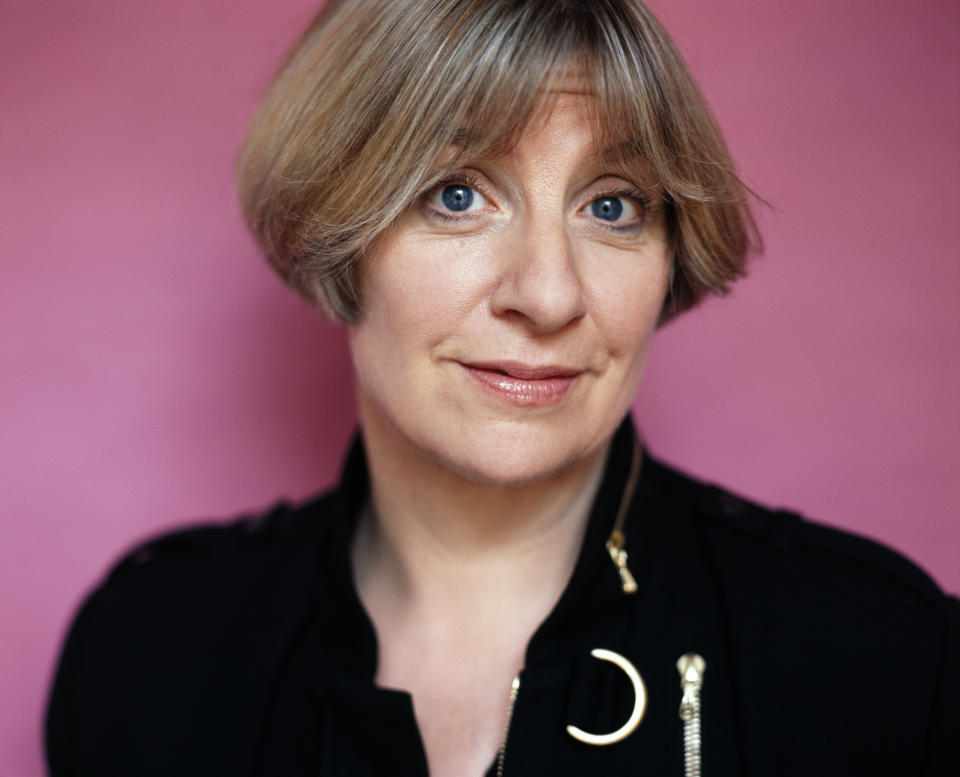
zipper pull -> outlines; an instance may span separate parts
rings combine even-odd
[[[616,528],[611,534],[606,543],[606,548],[620,576],[622,591],[626,594],[631,594],[636,592],[637,588],[637,584],[627,565],[628,557],[627,553],[623,548],[625,541],[625,534]]]
[[[681,678],[681,684],[683,695],[679,710],[679,716],[683,723],[683,741],[685,777],[702,777],[702,763],[701,748],[702,744],[701,729],[701,710],[700,695],[706,663],[700,654],[688,653],[679,658],[676,665]]]
[[[706,664],[704,659],[698,654],[689,653],[680,657],[677,662],[677,668],[681,676],[681,684],[683,695],[679,710],[679,718],[685,722],[691,721],[699,706],[699,693],[702,687],[704,673]]]

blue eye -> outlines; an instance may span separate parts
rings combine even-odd
[[[608,228],[620,231],[642,227],[644,219],[644,202],[642,194],[624,191],[608,194],[592,200],[581,212],[590,217],[604,223]]]
[[[462,184],[449,185],[444,187],[441,193],[441,200],[444,206],[451,211],[458,212],[469,210],[474,201],[474,193],[472,189]]]
[[[594,216],[602,220],[613,222],[618,221],[623,214],[624,209],[622,200],[618,197],[603,197],[595,200],[591,203],[591,211]]]
[[[477,185],[473,184],[470,180],[449,180],[439,184],[426,196],[425,200],[429,207],[429,211],[438,217],[449,219],[465,219],[471,216],[478,216],[482,212],[489,209],[489,204]]]

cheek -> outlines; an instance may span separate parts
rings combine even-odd
[[[361,275],[361,287],[364,311],[360,322],[352,327],[350,337],[356,370],[362,376],[374,357],[383,364],[406,368],[430,354],[430,349],[456,333],[463,320],[482,304],[490,283],[488,266],[481,259],[483,247],[469,241],[441,241],[405,236],[397,236],[381,244],[367,256]]]
[[[379,330],[382,336],[395,342],[434,344],[454,330],[459,322],[480,304],[488,292],[490,281],[488,263],[482,262],[483,248],[470,241],[440,241],[405,239],[394,243],[370,259],[369,268],[363,279],[364,319],[362,323]]]
[[[669,280],[669,263],[664,249],[631,256],[629,261],[613,263],[595,275],[590,288],[594,321],[601,332],[613,357],[628,360],[637,358],[642,361],[651,337],[656,328],[665,299]]]

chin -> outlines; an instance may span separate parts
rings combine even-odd
[[[504,486],[520,485],[545,479],[571,469],[591,459],[602,446],[603,439],[597,440],[595,444],[585,444],[582,437],[578,440],[565,429],[550,430],[536,426],[488,423],[485,427],[472,433],[467,432],[446,443],[427,447],[429,457],[442,467],[472,480]]]
[[[408,477],[430,477],[439,471],[471,481],[506,487],[541,481],[573,470],[580,465],[591,463],[613,433],[623,414],[611,410],[598,414],[585,407],[514,412],[512,417],[503,417],[479,404],[448,403],[442,396],[410,402],[410,393],[376,393],[361,387],[359,398],[361,420],[369,448],[371,444],[398,463]]]

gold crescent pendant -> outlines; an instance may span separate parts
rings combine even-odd
[[[598,746],[605,746],[617,743],[631,734],[639,724],[645,711],[646,701],[646,692],[644,683],[639,673],[630,661],[623,656],[611,650],[598,648],[591,651],[591,655],[595,658],[612,663],[621,669],[627,676],[632,684],[635,696],[634,708],[629,718],[619,729],[607,734],[594,734],[586,732],[576,726],[567,725],[566,731],[575,739],[586,744]]]

